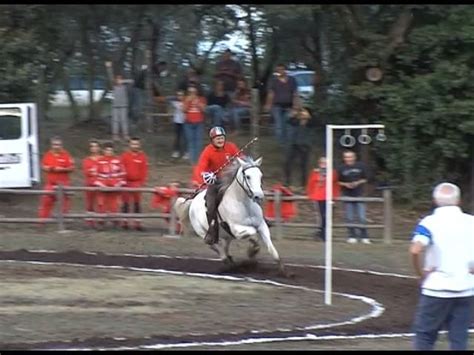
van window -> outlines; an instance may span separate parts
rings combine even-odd
[[[298,86],[313,86],[314,80],[314,74],[308,73],[306,74],[300,74],[294,75],[294,77],[296,81]]]
[[[21,117],[22,117],[20,108],[0,108],[0,140],[9,140],[20,139],[22,131],[21,122],[22,122]]]

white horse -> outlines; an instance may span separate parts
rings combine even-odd
[[[219,242],[209,247],[219,254],[222,261],[226,263],[234,263],[229,253],[230,244],[233,238],[240,240],[248,238],[250,244],[246,254],[252,259],[259,251],[259,242],[256,233],[260,236],[272,257],[278,264],[281,272],[285,272],[283,263],[271,240],[270,230],[264,218],[260,203],[264,197],[264,193],[262,189],[262,173],[260,168],[262,157],[254,161],[250,156],[243,159],[236,157],[237,164],[232,164],[223,171],[222,182],[219,193],[224,193],[218,208],[218,216],[221,228]],[[178,198],[174,206],[175,210],[182,225],[184,234],[188,234],[193,232],[202,238],[207,234],[208,224],[206,213],[205,198],[206,190],[202,190],[192,199]],[[222,233],[224,229],[227,233]]]

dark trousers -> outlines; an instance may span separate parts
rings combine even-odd
[[[438,331],[445,327],[448,331],[448,338],[451,350],[467,350],[468,332],[472,317],[474,297],[440,298],[420,295],[420,297],[416,312],[413,328],[415,335],[414,343],[413,345],[415,350],[432,350],[437,339],[438,335]]]
[[[173,146],[173,150],[179,152],[181,156],[186,150],[186,142],[184,134],[184,124],[174,123],[175,131],[175,138]]]
[[[215,220],[214,228],[210,228],[208,232],[210,234],[217,237],[218,235],[218,231],[219,227],[217,217],[217,212],[219,204],[222,199],[223,194],[219,193],[220,182],[218,181],[214,184],[207,186],[207,191],[205,196],[206,208],[207,208],[206,215],[210,227],[212,221]]]
[[[301,172],[301,186],[305,187],[307,176],[307,170],[310,148],[304,145],[297,145],[293,144],[288,148],[287,155],[284,170],[285,178],[287,186],[291,185],[291,174],[293,163],[298,157],[299,159],[300,166]]]
[[[324,200],[320,200],[322,201],[316,201],[315,203],[315,207],[319,209],[320,216],[321,220],[321,226],[320,233],[321,239],[325,240],[326,222],[326,201]]]

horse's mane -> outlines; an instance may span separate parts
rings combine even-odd
[[[230,186],[234,179],[240,167],[240,165],[237,160],[236,158],[232,163],[227,166],[223,171],[220,178],[221,182],[219,189],[219,192],[222,193]],[[248,156],[246,156],[239,159],[243,160],[246,163],[244,167],[255,165],[255,162],[252,157]]]

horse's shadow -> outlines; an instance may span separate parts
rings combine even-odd
[[[290,278],[294,279],[295,275],[291,273],[282,274],[282,273],[275,269],[275,264],[260,263],[255,259],[244,259],[246,260],[234,261],[231,263],[224,264],[219,268],[217,272],[224,275],[240,276],[260,278],[264,277],[267,278],[273,278],[277,277],[282,278]]]

